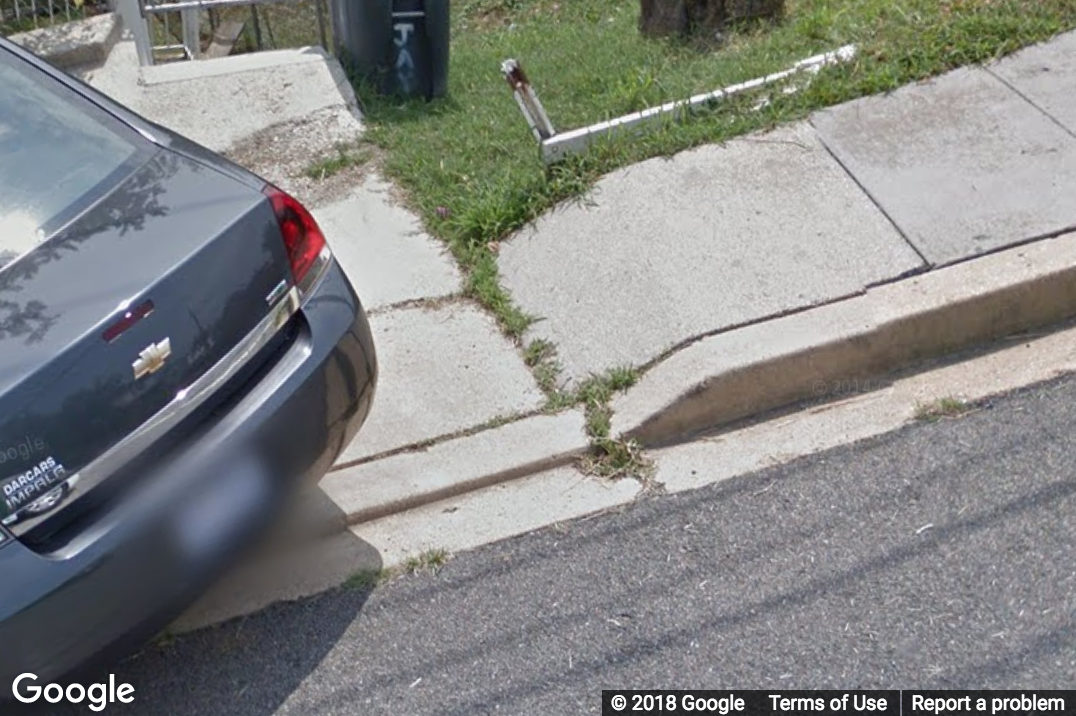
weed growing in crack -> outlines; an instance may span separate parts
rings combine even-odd
[[[556,346],[545,339],[535,339],[528,344],[524,351],[524,360],[531,369],[540,388],[546,396],[547,400],[543,410],[548,413],[555,412],[587,402],[581,390],[567,390],[565,383],[561,378],[562,368],[557,358]],[[592,378],[586,385],[604,378]]]
[[[497,428],[515,422],[524,418],[526,414],[520,413],[513,413],[511,414],[505,414],[496,416],[482,423],[468,431],[471,435],[483,431]]]
[[[585,474],[610,479],[632,477],[646,485],[650,483],[653,473],[653,464],[636,441],[616,438],[611,435],[612,409],[610,403],[615,394],[633,386],[639,377],[637,371],[629,366],[615,368],[600,376],[593,376],[582,384],[576,392],[576,400],[584,405],[586,416],[586,429],[591,439],[592,451],[581,458],[580,467]]]
[[[402,565],[402,571],[407,574],[412,574],[424,571],[435,571],[446,564],[449,558],[449,552],[441,547],[424,551],[417,555],[409,556]]]
[[[333,176],[346,169],[366,163],[371,157],[371,153],[368,148],[356,148],[340,143],[336,148],[336,154],[319,160],[310,164],[302,173],[308,178],[320,181]]]
[[[531,369],[540,388],[547,397],[547,409],[557,410],[570,404],[571,400],[565,400],[565,391],[560,380],[561,366],[557,360],[556,349],[552,343],[543,339],[534,339],[524,350],[524,361]]]
[[[960,417],[973,409],[973,404],[953,396],[948,396],[926,403],[920,403],[916,406],[915,417],[918,421],[931,422],[937,422],[943,419]]]
[[[584,404],[588,408],[595,406],[603,406],[607,407],[614,394],[628,389],[637,382],[639,374],[632,366],[620,366],[610,370],[605,374],[592,376],[581,384],[577,391],[577,402]]]
[[[359,570],[346,579],[341,586],[345,589],[360,591],[370,590],[395,578],[405,575],[428,571],[435,572],[447,563],[450,556],[449,552],[441,547],[427,550],[416,555],[410,556],[400,565],[394,568],[368,569]]]
[[[526,348],[524,352],[524,358],[525,362],[528,366],[533,368],[546,361],[555,358],[556,351],[554,345],[550,342],[544,339],[534,339]]]
[[[585,474],[613,480],[627,477],[637,479],[646,486],[650,484],[654,471],[653,461],[645,454],[641,446],[635,441],[605,437],[593,440],[594,449],[592,453],[584,456],[581,460],[580,467]]]
[[[383,569],[366,569],[360,570],[348,577],[343,584],[343,588],[350,590],[363,591],[370,590],[390,580],[394,575],[394,571],[383,567]]]

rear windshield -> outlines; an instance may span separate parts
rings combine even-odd
[[[120,133],[124,129],[100,110],[57,81],[0,47],[0,269],[46,238],[60,220],[76,213],[134,157],[139,149],[134,140]]]

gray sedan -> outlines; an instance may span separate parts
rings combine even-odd
[[[163,627],[208,586],[275,517],[301,483],[319,480],[364,422],[373,399],[378,367],[368,324],[358,297],[335,261],[314,219],[297,200],[244,169],[134,114],[0,39],[0,645],[0,701],[18,673],[35,673],[42,684],[139,644]]]

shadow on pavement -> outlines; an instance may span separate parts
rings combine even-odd
[[[103,713],[157,716],[207,716],[222,715],[267,716],[275,713],[310,673],[314,671],[359,615],[373,588],[340,586],[348,577],[359,572],[380,573],[383,561],[375,548],[346,530],[330,536],[310,532],[312,514],[327,518],[323,503],[311,512],[285,518],[250,555],[152,643],[118,663],[105,664],[76,679],[82,684],[108,683],[111,673],[117,685],[128,684],[134,687],[134,702],[108,704]],[[23,704],[13,701],[0,704],[0,713],[59,716],[91,713],[87,704]],[[325,498],[321,490],[314,492],[315,501]]]

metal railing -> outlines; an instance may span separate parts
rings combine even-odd
[[[204,45],[208,40],[211,51],[217,30],[229,20],[233,28],[239,24],[244,35],[249,27],[249,49],[256,51],[272,47],[296,46],[294,26],[286,34],[274,29],[276,21],[298,13],[303,45],[319,43],[328,50],[327,0],[116,0],[126,26],[132,29],[141,65],[176,59],[198,60],[204,56]],[[235,43],[240,39],[237,33],[224,41]],[[291,17],[290,25],[296,25],[295,18]],[[207,23],[209,38],[204,37]],[[315,27],[317,31],[316,37],[311,33]],[[310,14],[302,18],[304,11]]]
[[[0,0],[0,35],[4,36],[81,19],[110,10],[108,0]]]

